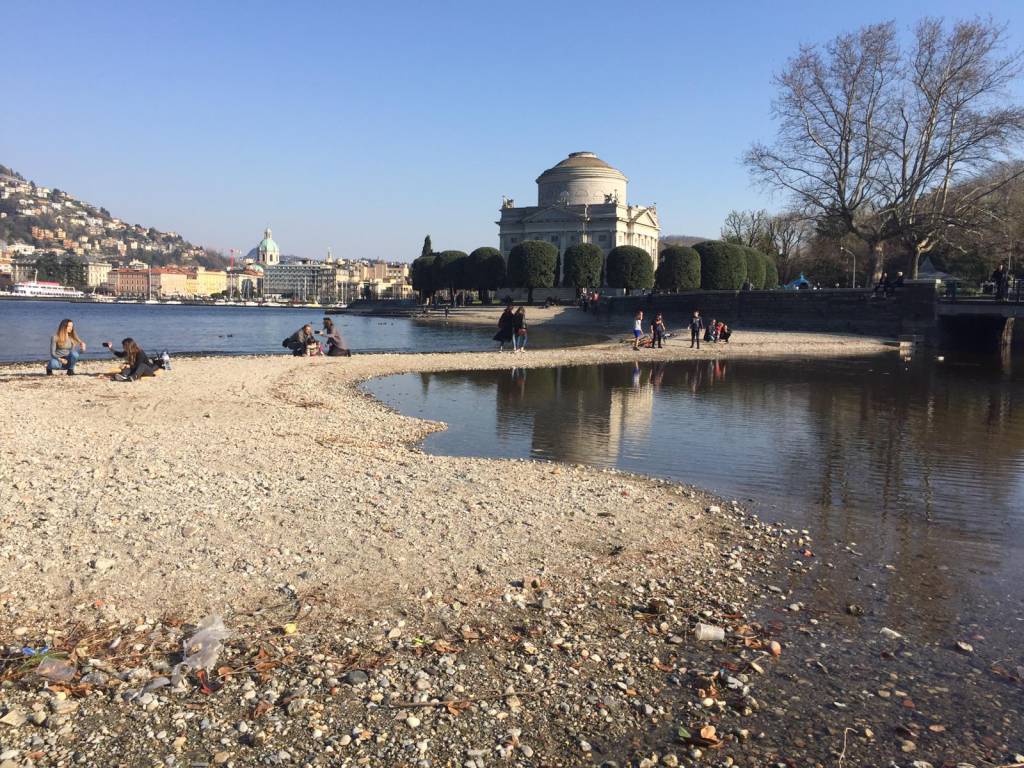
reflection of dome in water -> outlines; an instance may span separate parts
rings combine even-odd
[[[280,263],[280,250],[277,244],[272,238],[272,230],[268,227],[264,233],[264,237],[257,247],[257,259],[260,263],[270,265]]]
[[[601,204],[614,201],[626,204],[627,179],[622,172],[614,168],[591,152],[574,152],[553,167],[546,170],[537,178],[539,206],[550,206],[560,203],[566,205]]]

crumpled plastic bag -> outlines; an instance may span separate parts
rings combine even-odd
[[[172,685],[177,686],[183,674],[190,670],[194,671],[203,670],[210,673],[216,663],[217,659],[223,648],[222,641],[231,635],[219,614],[210,614],[198,625],[195,633],[183,643],[183,661],[176,665],[172,673]]]
[[[51,682],[60,683],[70,681],[77,673],[77,669],[74,663],[67,660],[53,657],[44,657],[35,670],[35,674]]]

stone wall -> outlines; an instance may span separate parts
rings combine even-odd
[[[749,328],[850,333],[894,337],[904,334],[933,335],[936,325],[936,293],[933,283],[907,285],[890,298],[874,297],[869,291],[849,289],[807,291],[699,291],[675,294],[661,294],[605,299],[603,310],[628,317],[641,308],[645,313],[663,311],[668,328],[683,330],[694,310],[699,310],[706,321],[714,318],[725,322],[735,329]]]

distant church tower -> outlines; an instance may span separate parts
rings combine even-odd
[[[268,227],[264,233],[264,237],[257,247],[256,259],[259,264],[266,265],[276,265],[280,263],[280,250],[277,244],[272,238],[272,230]]]

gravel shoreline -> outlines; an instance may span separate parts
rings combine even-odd
[[[763,709],[754,684],[787,656],[773,628],[753,618],[758,607],[787,597],[775,575],[813,570],[809,534],[762,523],[739,507],[677,483],[581,466],[426,455],[416,444],[439,425],[403,417],[357,389],[366,378],[402,372],[633,361],[638,355],[621,343],[511,354],[377,355],[347,359],[213,358],[181,360],[169,374],[133,385],[114,384],[99,376],[43,378],[33,366],[0,371],[0,507],[3,511],[0,639],[7,651],[0,676],[0,767],[55,765],[531,765],[766,765],[779,746],[743,723]],[[698,352],[675,340],[663,351],[642,350],[640,358],[864,355],[890,348],[875,340],[807,334],[745,333],[736,343]],[[192,674],[170,682],[184,640],[207,613],[220,613],[232,635],[204,683]],[[47,647],[65,657],[68,680],[40,677],[28,652]],[[793,751],[836,757],[847,740],[873,741],[871,735],[843,736]],[[697,643],[691,632],[698,620],[727,628],[726,644]],[[83,374],[109,371],[110,364],[84,363]]]

